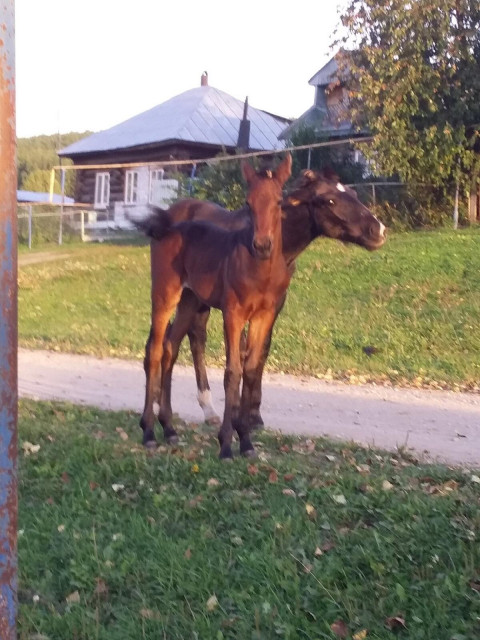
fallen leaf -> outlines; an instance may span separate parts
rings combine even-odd
[[[306,509],[307,515],[310,517],[308,518],[314,519],[316,516],[316,510],[314,506],[310,504],[307,503],[305,507]]]
[[[326,454],[325,456],[327,460],[331,462],[335,462],[336,461],[336,457],[334,455],[330,455]]]
[[[394,616],[392,617],[387,617],[385,621],[386,626],[391,630],[399,629],[404,628],[402,629],[406,629],[406,625],[405,620],[403,617],[399,616]]]
[[[269,482],[272,483],[276,483],[278,480],[278,475],[276,471],[274,470],[272,470],[269,475]]]
[[[89,484],[89,486],[92,491],[98,488],[100,486],[95,482],[91,481]]]
[[[362,630],[356,633],[352,636],[352,640],[365,640],[365,639],[367,636],[367,630],[365,629]]]
[[[207,482],[207,486],[211,487],[215,487],[220,485],[220,483],[217,479],[212,477]]]
[[[61,479],[63,483],[67,484],[70,482],[70,478],[67,472],[64,471],[61,476]]]
[[[116,427],[116,431],[119,435],[122,440],[125,441],[129,439],[129,437],[128,435],[123,428],[119,427]]]
[[[321,551],[325,553],[335,548],[335,543],[331,541],[326,541],[321,547]]]
[[[480,477],[472,474],[470,478],[471,482],[478,484],[480,484]]]
[[[114,492],[116,492],[116,493],[124,489],[126,487],[122,484],[119,484],[115,483],[111,485]]]
[[[258,467],[254,464],[249,464],[247,467],[247,471],[249,475],[257,475],[259,470],[258,471]]]
[[[215,610],[218,605],[218,600],[215,594],[214,593],[207,601],[206,605],[207,611],[211,612]]]
[[[296,495],[295,491],[292,489],[287,488],[282,490],[282,493],[287,496],[295,497]]]
[[[295,476],[293,473],[288,473],[284,475],[284,480],[288,482],[293,480]]]
[[[341,620],[337,620],[333,623],[332,623],[330,627],[334,634],[341,638],[346,638],[348,634],[348,628],[346,624],[346,623]]]
[[[79,590],[77,590],[73,592],[66,597],[66,601],[71,604],[74,603],[80,603],[80,595],[78,591]]]
[[[386,491],[388,491],[392,489],[394,485],[387,480],[384,480],[382,484],[382,489]]]
[[[40,450],[40,445],[31,443],[27,441],[22,442],[22,446],[25,456],[36,453]]]
[[[321,557],[319,556],[323,555],[323,551],[317,546],[314,552],[314,555],[317,557]]]
[[[356,468],[359,473],[363,475],[369,474],[370,472],[370,466],[367,464],[362,464],[364,463],[357,465]]]
[[[140,614],[144,619],[153,620],[160,620],[161,616],[159,612],[144,608],[140,610]]]
[[[64,524],[60,524],[57,528],[58,532],[62,533],[65,529],[65,525]]]
[[[188,561],[191,558],[192,554],[192,552],[190,548],[187,548],[187,549],[184,554],[184,556]]]
[[[104,580],[100,578],[96,578],[96,582],[97,582],[95,589],[95,594],[101,596],[99,595],[104,596],[108,594],[108,587]]]
[[[333,500],[338,504],[344,505],[348,502],[343,494],[339,494],[337,495],[332,496]]]

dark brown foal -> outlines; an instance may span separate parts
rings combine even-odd
[[[274,322],[278,301],[284,297],[291,276],[282,249],[281,203],[283,186],[291,171],[291,155],[287,156],[275,171],[257,173],[246,163],[242,167],[248,187],[247,204],[250,223],[240,230],[228,231],[204,222],[188,221],[169,227],[168,213],[157,215],[157,230],[144,227],[148,234],[155,237],[151,243],[152,323],[145,356],[146,388],[145,406],[140,423],[144,433],[143,442],[147,447],[155,443],[153,402],[158,399],[160,404],[159,416],[167,441],[175,441],[177,436],[173,428],[170,401],[171,368],[174,362],[170,331],[166,332],[169,320],[181,298],[182,290],[188,287],[203,305],[222,309],[226,350],[225,391],[225,406],[223,422],[219,434],[220,458],[232,458],[233,426],[238,431],[241,454],[250,455],[255,452],[249,436],[248,419],[254,383],[262,363],[263,348]],[[241,403],[239,390],[242,374],[242,360],[240,348],[241,333],[248,322],[248,329],[243,368],[243,381]],[[156,389],[158,380],[161,386],[159,396]]]
[[[299,177],[290,192],[283,200],[282,237],[284,257],[292,273],[295,267],[295,259],[317,237],[324,236],[359,245],[369,250],[375,250],[381,247],[386,239],[384,225],[359,201],[355,191],[341,184],[336,176],[330,172],[319,172],[305,169]],[[212,424],[220,422],[212,403],[205,362],[206,327],[210,311],[209,307],[199,300],[190,289],[184,288],[174,321],[168,330],[169,347],[172,351],[171,359],[176,360],[181,342],[185,335],[189,337],[196,377],[199,402],[207,422]],[[205,220],[226,229],[239,229],[248,224],[247,210],[228,211],[211,202],[187,199],[174,203],[168,211],[171,222],[188,220]],[[251,394],[250,421],[252,428],[264,425],[260,414],[261,392],[261,373],[269,352],[271,336],[270,331],[264,346],[261,366]],[[165,212],[161,210],[153,214],[144,224],[154,234],[155,219],[165,217]],[[165,385],[170,389],[172,368],[165,370]],[[277,303],[276,316],[280,313],[286,298],[286,293]]]

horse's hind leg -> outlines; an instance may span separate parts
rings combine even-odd
[[[219,425],[221,421],[213,405],[209,383],[206,369],[205,358],[206,334],[206,327],[210,313],[210,308],[202,305],[197,311],[189,327],[188,333],[195,372],[197,385],[197,397],[204,414],[205,422],[210,425]]]
[[[184,289],[179,303],[177,307],[175,318],[168,328],[163,347],[160,406],[159,419],[163,427],[165,440],[172,444],[179,440],[172,423],[171,391],[173,367],[177,359],[180,346],[183,339],[195,321],[196,311],[201,304],[191,290]]]
[[[171,296],[165,298],[152,294],[152,321],[149,338],[147,342],[144,363],[144,368],[146,376],[146,386],[144,410],[140,422],[140,426],[143,431],[143,444],[147,447],[151,448],[156,446],[156,441],[154,433],[154,411],[153,404],[158,399],[157,386],[159,381],[160,367],[163,355],[163,344],[169,320],[174,310],[180,296],[181,289],[179,281],[176,287],[171,288]]]

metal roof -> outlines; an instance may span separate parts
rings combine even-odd
[[[336,79],[336,75],[338,71],[338,65],[334,56],[309,80],[309,84],[315,86],[319,86],[328,85]]]
[[[70,157],[74,155],[116,150],[172,141],[178,141],[228,147],[237,147],[239,125],[243,115],[244,102],[233,97],[211,86],[202,86],[184,92],[149,110],[131,118],[109,129],[96,133],[76,142],[61,150],[58,155]],[[291,120],[273,115],[250,106],[248,112],[248,118],[251,122],[250,133],[250,149],[259,150],[271,150],[284,148],[284,143],[278,139],[280,133]]]
[[[50,204],[50,194],[45,192],[46,193],[38,192],[21,190],[17,190],[17,202]],[[62,204],[62,196],[58,194],[53,194],[52,202],[55,204]],[[73,198],[65,196],[63,200],[64,204],[72,204],[76,201]]]

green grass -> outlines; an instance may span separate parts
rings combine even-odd
[[[361,381],[378,380],[393,383],[478,389],[480,372],[480,228],[454,232],[446,230],[392,235],[383,249],[374,253],[328,240],[318,240],[301,256],[290,288],[286,306],[277,323],[268,367],[273,370]],[[74,248],[71,259],[21,267],[19,280],[20,342],[22,346],[121,357],[142,358],[149,327],[149,249],[145,246],[98,245]],[[224,359],[220,312],[214,312],[209,327],[208,362],[222,366]],[[181,362],[191,362],[185,347],[181,354]],[[363,351],[368,347],[375,348],[370,356]]]
[[[19,639],[80,640],[169,640],[332,639],[337,637],[331,627],[338,620],[346,625],[349,639],[366,629],[366,639],[408,638],[414,640],[473,640],[480,635],[480,484],[472,472],[438,466],[424,467],[405,457],[319,440],[305,440],[265,433],[258,436],[259,459],[254,462],[237,459],[231,464],[218,462],[215,433],[204,425],[180,426],[182,440],[178,448],[146,453],[139,445],[138,417],[129,413],[110,413],[58,403],[21,402],[19,419],[20,442]],[[404,620],[407,629],[390,630],[394,616]],[[41,446],[32,454],[30,444]]]

